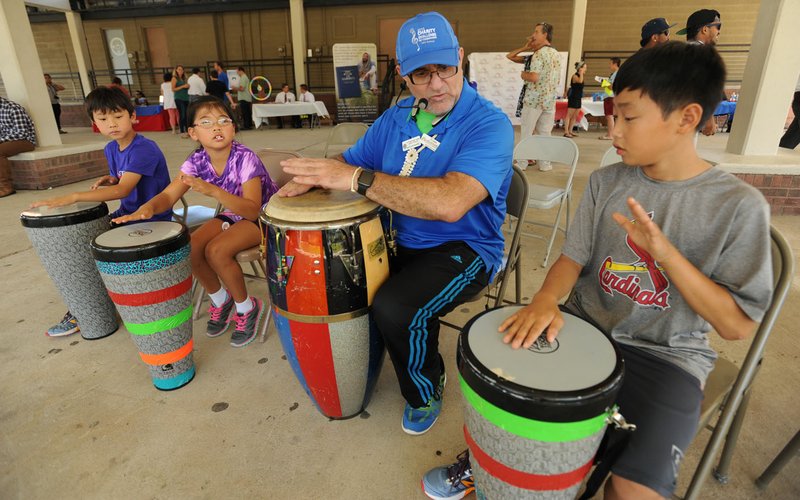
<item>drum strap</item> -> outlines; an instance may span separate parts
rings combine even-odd
[[[586,484],[585,490],[578,500],[587,500],[593,498],[603,484],[609,474],[611,469],[627,446],[630,439],[630,432],[624,431],[620,429],[609,428],[600,446],[597,454],[595,460],[596,465]],[[610,439],[613,437],[619,439]]]

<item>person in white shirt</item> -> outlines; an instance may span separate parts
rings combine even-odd
[[[290,91],[287,82],[281,85],[281,91],[276,96],[275,103],[279,104],[292,103],[296,102],[295,94]],[[293,128],[301,128],[301,120],[299,115],[292,115],[292,122]],[[282,129],[284,127],[283,122],[283,117],[278,117],[278,128]]]
[[[308,90],[308,86],[305,84],[300,84],[300,91],[299,102],[315,102],[315,98],[313,94]]]
[[[189,87],[188,91],[190,103],[195,101],[200,97],[206,95],[206,83],[200,75],[201,70],[197,67],[193,67],[192,70],[192,74],[187,81]]]

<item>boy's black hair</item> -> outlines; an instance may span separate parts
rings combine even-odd
[[[171,81],[172,77],[172,74],[170,73],[165,73],[163,76],[163,81],[166,82]]]
[[[621,64],[621,59],[618,57],[612,57],[611,56],[610,61],[614,64],[619,68]]]
[[[86,108],[88,115],[92,121],[94,121],[94,111],[110,113],[117,111],[126,110],[131,115],[134,113],[135,109],[133,104],[130,99],[123,91],[118,88],[98,87],[88,94],[86,98]]]
[[[206,95],[198,98],[188,106],[187,115],[187,123],[189,127],[194,127],[194,124],[198,111],[208,108],[218,110],[225,113],[229,118],[233,118],[233,113],[228,103],[221,100],[214,96]],[[236,128],[236,122],[234,119],[233,124]]]
[[[117,77],[115,77],[112,79],[112,83],[118,85],[122,85],[122,81],[121,78]]]
[[[676,40],[652,48],[636,52],[621,66],[613,84],[613,93],[618,94],[625,90],[639,90],[658,105],[664,118],[677,109],[692,103],[698,103],[704,111],[697,127],[702,128],[721,100],[726,74],[724,62],[713,46],[688,44]]]
[[[212,78],[218,78],[218,76],[219,74],[217,70],[212,70],[214,69],[210,70],[209,75]]]

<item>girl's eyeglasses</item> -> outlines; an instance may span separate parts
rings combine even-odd
[[[223,127],[230,126],[233,124],[233,120],[228,117],[221,117],[216,120],[208,119],[201,119],[199,122],[192,124],[192,127],[200,127],[206,129],[210,129],[216,124]]]

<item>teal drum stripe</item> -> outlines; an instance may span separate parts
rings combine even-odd
[[[190,382],[195,375],[195,368],[193,365],[190,369],[174,377],[165,379],[153,378],[153,384],[157,389],[167,391],[180,388]]]
[[[175,251],[161,256],[145,260],[130,262],[108,262],[96,261],[97,267],[101,273],[112,275],[136,275],[156,271],[171,266],[188,258],[191,246],[187,245]]]

